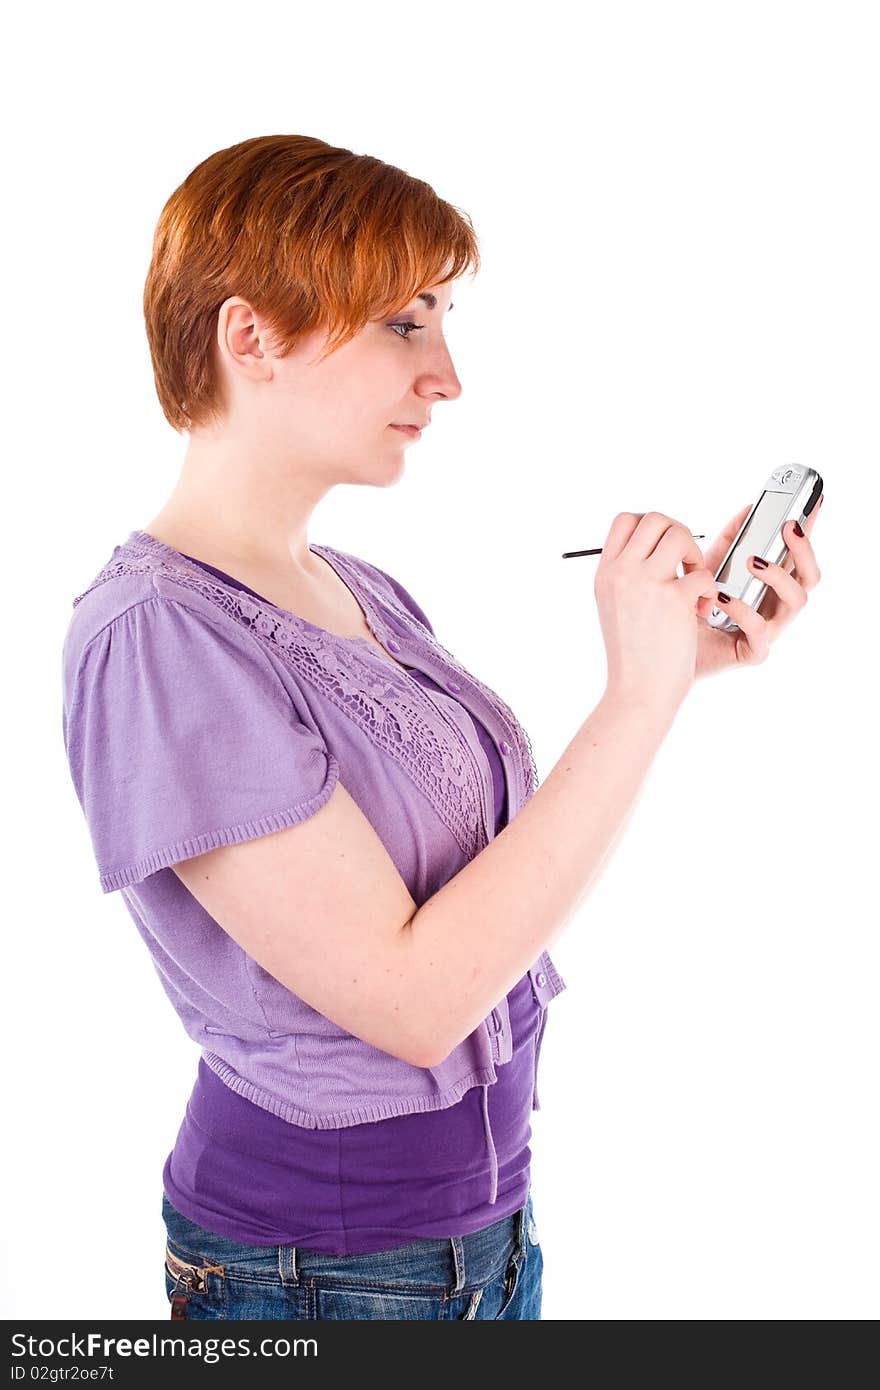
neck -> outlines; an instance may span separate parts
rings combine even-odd
[[[322,562],[309,551],[308,524],[313,510],[326,488],[319,492],[306,476],[291,474],[288,468],[282,478],[272,468],[249,465],[214,454],[210,460],[189,451],[175,489],[157,515],[142,528],[158,540],[228,572],[286,576],[311,582],[322,574]]]

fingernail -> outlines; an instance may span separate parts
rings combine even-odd
[[[757,568],[762,569],[768,567],[768,563],[765,559],[756,556],[752,556],[751,559],[752,564]]]
[[[824,500],[824,492],[820,497],[819,499],[818,506],[821,506]]]
[[[796,535],[800,537],[804,537],[804,533],[798,521],[795,521],[793,529]]]
[[[730,601],[729,595],[719,591],[717,596],[720,601],[726,603]]]

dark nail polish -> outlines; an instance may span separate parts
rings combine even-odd
[[[726,593],[719,592],[717,596],[720,601],[726,603],[730,601],[729,597]]]
[[[793,529],[796,535],[800,537],[804,537],[804,533],[799,523],[795,520]]]
[[[824,500],[824,494],[822,494],[819,499],[818,506],[821,506]]]
[[[752,558],[752,562],[754,566],[760,569],[767,568],[769,563],[761,557],[753,556]]]

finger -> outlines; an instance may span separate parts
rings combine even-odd
[[[726,595],[723,590],[718,593],[719,606],[740,627],[740,632],[734,634],[736,658],[739,663],[747,665],[755,665],[763,662],[769,653],[770,642],[768,622],[740,599]]]
[[[824,498],[824,493],[819,499],[807,518],[801,523],[805,537],[809,538],[813,529]],[[794,555],[790,551],[781,563],[788,573],[792,572],[796,568]],[[788,530],[793,530],[793,526],[787,529],[783,527],[783,533],[787,544],[788,542]]]
[[[753,504],[749,503],[738,512],[724,527],[717,538],[705,552],[704,561],[706,566],[716,573],[751,508]]]
[[[642,514],[636,514],[623,512],[616,515],[608,532],[597,567],[597,571],[606,569],[612,560],[616,559],[627,544],[640,521]]]
[[[778,569],[789,578],[795,576],[795,582],[799,582],[806,591],[813,589],[821,578],[813,547],[809,538],[818,508],[814,509],[804,524],[802,537],[797,535],[794,518],[783,527],[782,537],[789,550],[789,554],[780,566],[770,566],[769,568]],[[749,558],[749,567],[752,573],[758,572]]]
[[[705,559],[701,549],[694,539],[689,527],[666,514],[654,511],[642,515],[629,543],[628,548],[633,561],[648,561],[651,569],[675,576],[676,565],[680,562],[687,573],[692,568],[705,566]],[[685,547],[684,554],[680,554],[684,537]]]
[[[789,610],[786,616],[786,621],[803,608],[807,601],[807,590],[794,575],[788,573],[779,565],[771,563],[762,564],[758,557],[750,556],[747,560],[747,566],[750,572],[768,586],[777,597],[780,606],[779,613],[783,606]]]

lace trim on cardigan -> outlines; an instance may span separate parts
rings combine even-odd
[[[369,662],[361,652],[372,647],[367,638],[339,638],[274,605],[264,605],[243,591],[234,591],[147,534],[136,531],[97,575],[87,590],[73,600],[74,608],[93,589],[117,577],[158,572],[207,599],[272,650],[371,737],[380,748],[397,761],[430,802],[470,861],[488,842],[482,808],[482,779],[474,753],[461,730],[441,711],[428,690],[387,661],[388,673],[377,674],[375,656]],[[327,546],[311,547],[328,556],[350,577],[355,595],[363,598],[376,634],[389,626],[380,613],[383,605],[409,634],[436,654],[454,671],[458,679],[480,693],[504,727],[520,759],[527,800],[538,783],[529,738],[501,697],[473,677],[399,601],[380,575],[372,582],[341,553]]]
[[[455,670],[462,681],[478,691],[493,710],[500,722],[506,726],[512,743],[519,755],[525,791],[524,801],[528,800],[537,788],[539,780],[531,742],[527,733],[511,709],[494,690],[484,684],[464,667],[409,610],[402,606],[395,593],[367,561],[359,561],[356,570],[344,554],[325,546],[315,548],[333,555],[340,566],[352,576],[356,588],[365,589],[375,598],[375,589],[363,572],[365,568],[376,576],[376,582],[381,588],[380,603],[393,612],[396,620],[414,636],[439,653],[445,663]]]

